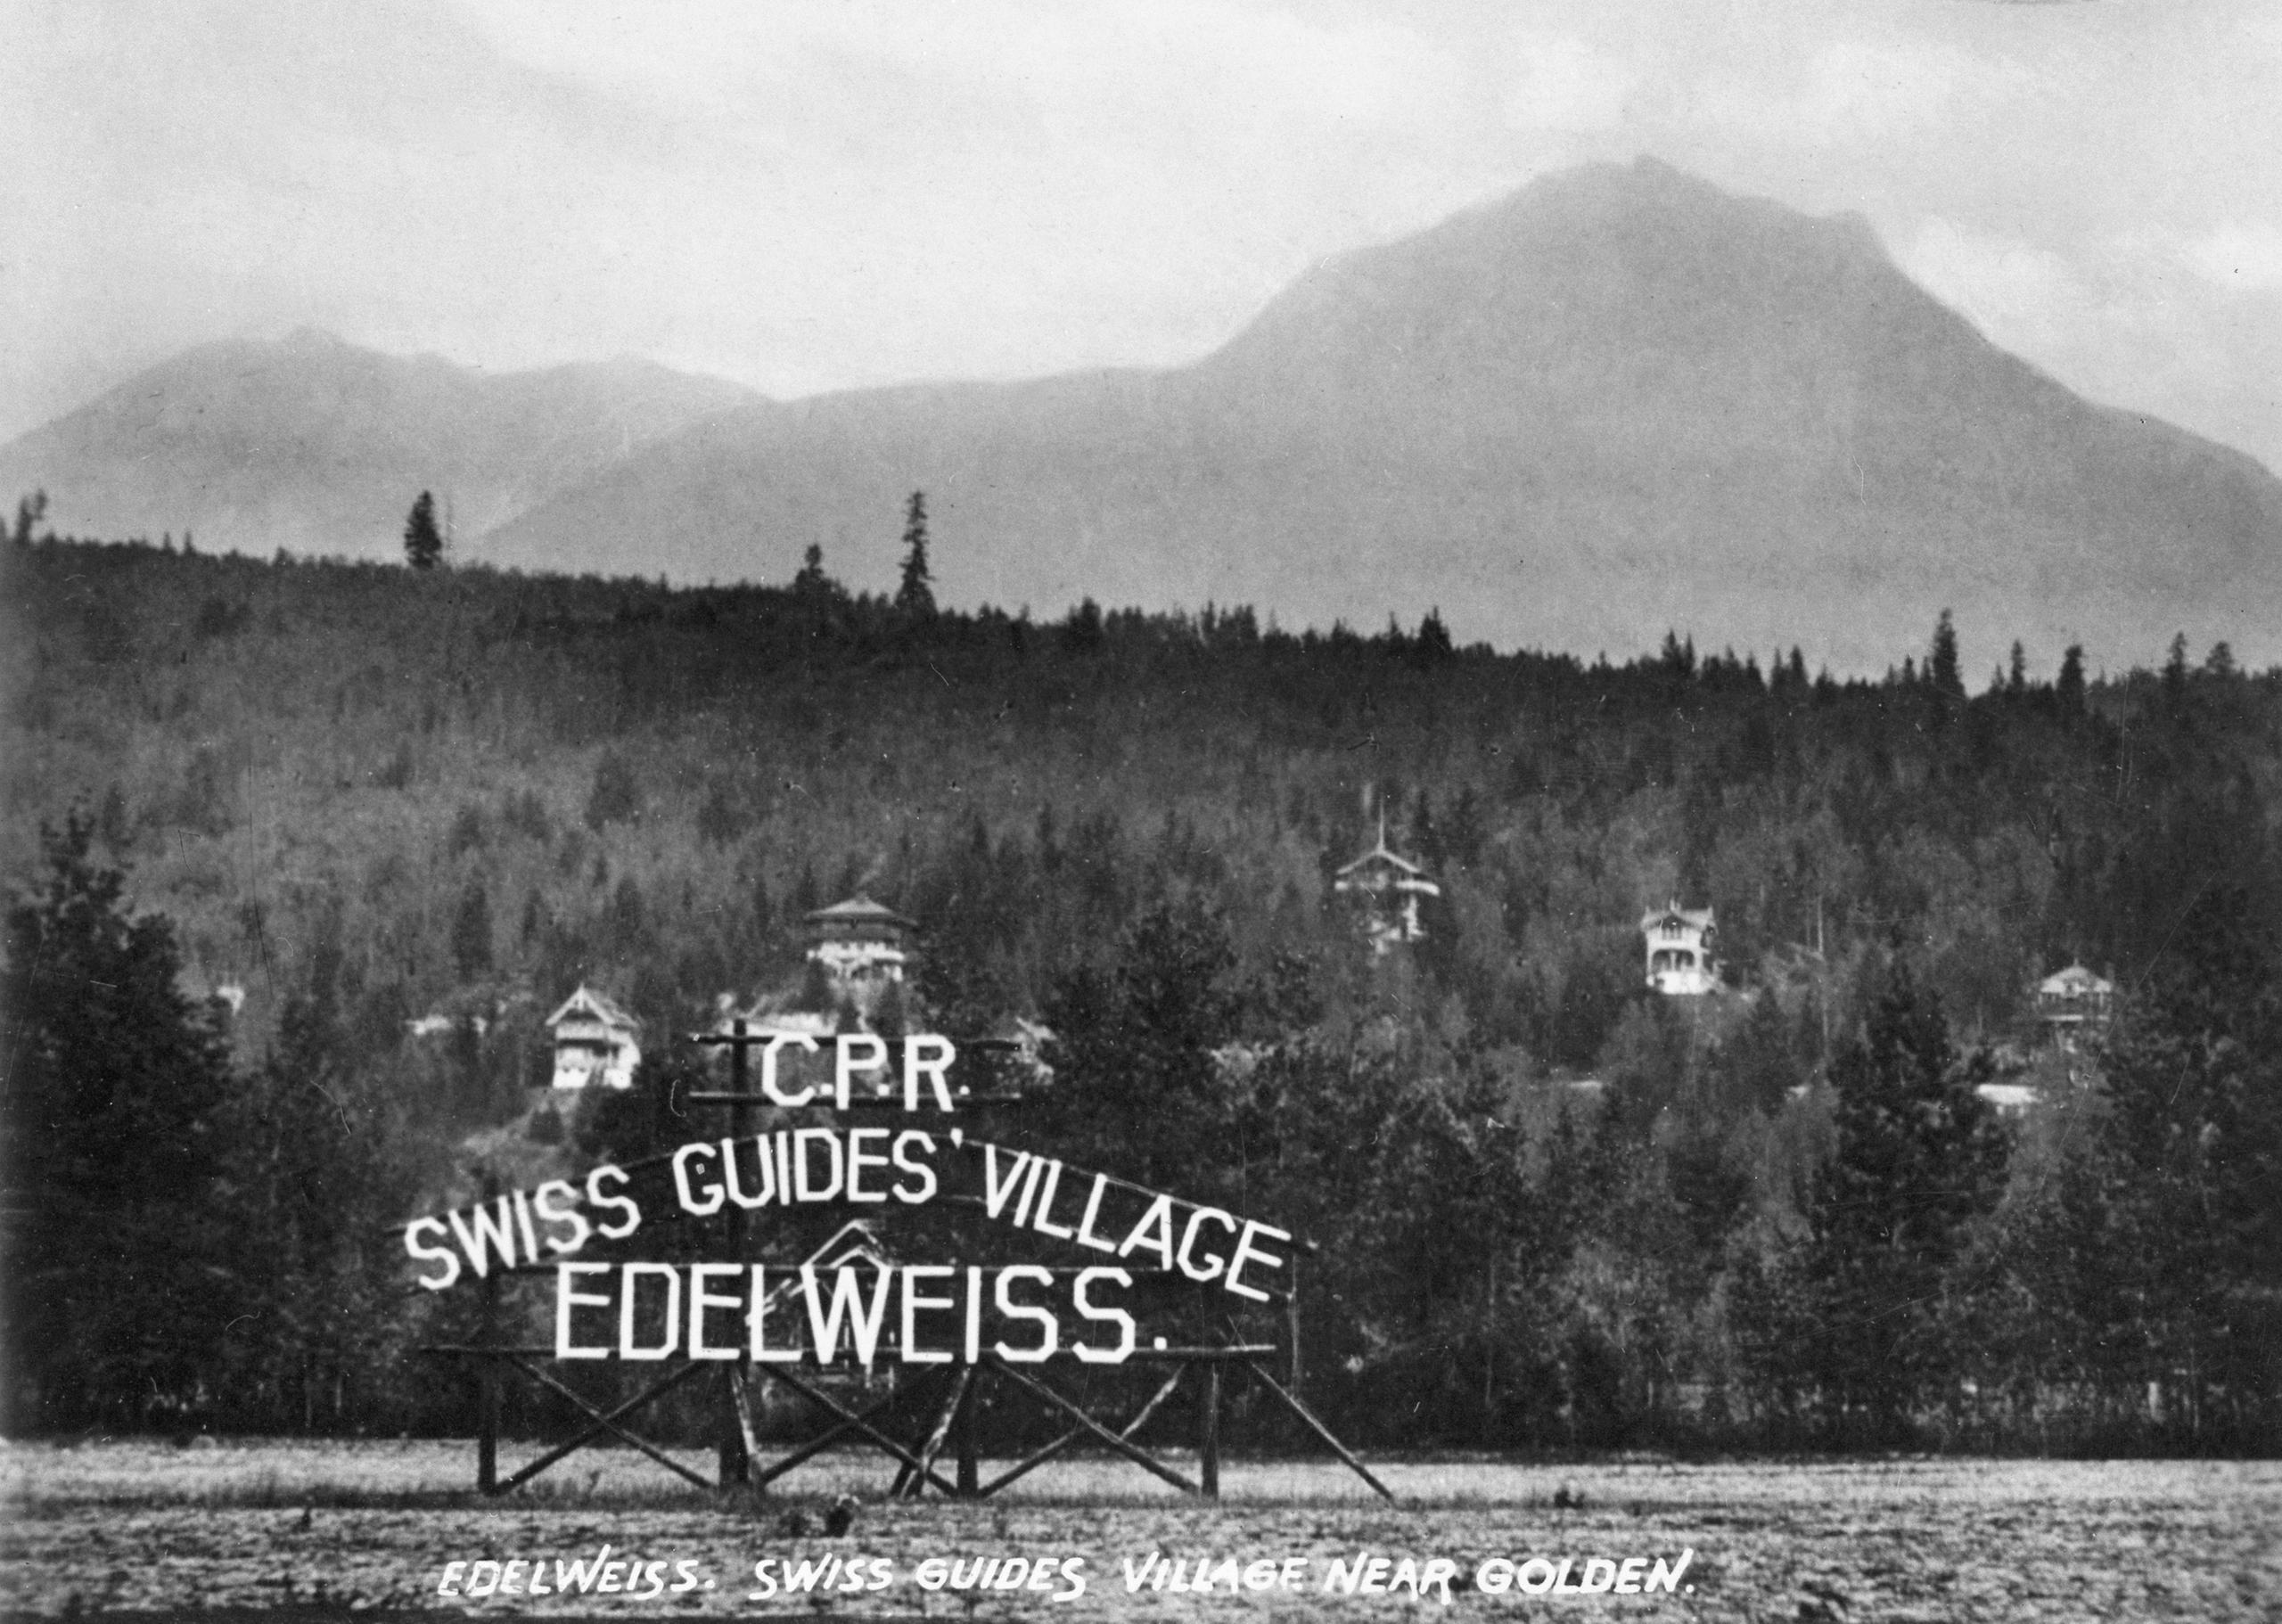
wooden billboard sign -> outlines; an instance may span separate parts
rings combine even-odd
[[[506,1493],[587,1445],[616,1440],[700,1487],[764,1489],[833,1444],[858,1443],[897,1463],[891,1495],[989,1496],[1078,1444],[1097,1444],[1188,1493],[1218,1497],[1226,1377],[1250,1379],[1383,1496],[1394,1497],[1298,1398],[1297,1240],[1287,1229],[970,1133],[974,1110],[1016,1103],[1020,1095],[953,1087],[961,1046],[940,1035],[843,1034],[830,1043],[830,1079],[787,1076],[784,1052],[824,1055],[815,1038],[737,1022],[694,1040],[729,1050],[731,1087],[683,1095],[688,1104],[725,1109],[726,1131],[621,1167],[612,1163],[406,1224],[402,1241],[423,1290],[480,1292],[482,1326],[473,1342],[431,1344],[424,1353],[473,1361],[480,1385],[478,1488]],[[631,1428],[630,1418],[674,1390],[710,1377],[722,1392],[716,1481],[710,1482]],[[574,1435],[504,1478],[497,1470],[500,1382],[512,1374],[570,1403],[586,1422]],[[1053,1415],[1064,1430],[984,1482],[976,1422],[984,1384]],[[1055,1365],[1165,1366],[1164,1381],[1121,1423],[1104,1422],[1047,1379]],[[1145,1332],[1154,1308],[1179,1293],[1218,1300],[1217,1323],[1280,1303],[1286,1344]],[[1136,1440],[1177,1390],[1193,1382],[1198,1391],[1198,1477],[1192,1480]],[[825,1429],[774,1461],[764,1461],[754,1382],[774,1383],[825,1415]],[[510,1283],[550,1282],[552,1340],[520,1344],[502,1336],[503,1291]],[[562,1380],[570,1369],[605,1360],[659,1368],[654,1381],[606,1409]],[[673,1225],[681,1242],[673,1259],[639,1255],[637,1236]],[[753,1128],[759,1108],[803,1114],[796,1124]],[[1037,1261],[1038,1243],[1057,1242],[1072,1262]],[[842,1220],[815,1245],[797,1242],[836,1217]],[[1288,1387],[1267,1368],[1280,1355],[1288,1364]],[[903,1243],[907,1234],[929,1245],[926,1261]],[[866,1385],[851,1397],[841,1378],[856,1372]]]

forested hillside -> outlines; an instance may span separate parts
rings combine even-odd
[[[1667,652],[1624,668],[1452,646],[1438,619],[1373,635],[1277,632],[1243,609],[1179,618],[1078,609],[1053,623],[847,595],[817,561],[786,588],[718,588],[226,557],[58,542],[7,548],[8,674],[9,1084],[19,1249],[76,1120],[35,1093],[68,1081],[74,994],[42,949],[94,911],[167,915],[186,995],[245,988],[223,1053],[186,1005],[175,1059],[204,1081],[183,1096],[196,1157],[147,1218],[193,1250],[178,1212],[254,1213],[276,1257],[199,1300],[168,1297],[178,1356],[162,1370],[122,1354],[12,1398],[16,1426],[148,1422],[342,1427],[456,1424],[459,1398],[403,1361],[403,1260],[385,1230],[464,1176],[467,1136],[506,1124],[607,1147],[612,1126],[530,1109],[546,1072],[538,1019],[584,979],[645,1020],[655,1079],[685,1062],[663,1038],[800,973],[800,914],[859,888],[922,922],[929,1017],[955,1032],[1022,1012],[1059,1032],[1053,1128],[1095,1158],[1301,1222],[1322,1247],[1310,1306],[1310,1393],[1359,1437],[1495,1444],[1756,1439],[2273,1443],[2276,1434],[2282,1103],[2274,945],[2282,679],[2179,644],[2162,672],[2002,671],[1969,698],[1950,627],[1893,627],[1891,679],[1835,684],[1785,652]],[[1375,960],[1329,875],[1371,843],[1383,813],[1389,840],[1441,880],[1422,944]],[[1729,989],[1711,999],[1661,1000],[1641,986],[1640,911],[1670,899],[1717,908]],[[2117,980],[2126,1015],[2075,1073],[2040,1046],[2028,995],[2038,975],[2080,959]],[[1999,1075],[2042,1088],[2038,1110],[2000,1123],[1972,1090]],[[41,1334],[94,1353],[118,1327],[74,1320]],[[351,1222],[304,1223],[316,1187]],[[1149,1124],[1176,1121],[1180,1153],[1151,1147]],[[231,1333],[221,1311],[272,1313]]]

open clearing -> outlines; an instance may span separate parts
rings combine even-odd
[[[1676,1558],[1693,1549],[1682,1594],[1555,1597],[1456,1592],[1454,1612],[1517,1620],[1595,1614],[1646,1620],[2233,1619],[2282,1618],[2282,1464],[1932,1460],[1523,1464],[1468,1461],[1374,1463],[1403,1501],[1390,1506],[1331,1462],[1228,1463],[1219,1505],[1187,1500],[1130,1467],[1088,1459],[1056,1463],[987,1503],[877,1503],[888,1478],[876,1456],[829,1456],[792,1475],[784,1497],[710,1499],[624,1450],[580,1454],[520,1494],[489,1501],[471,1493],[472,1448],[440,1442],[301,1444],[262,1440],[189,1449],[144,1442],[12,1446],[0,1457],[9,1515],[0,1543],[0,1595],[13,1615],[254,1608],[439,1608],[514,1617],[764,1614],[795,1617],[1290,1618],[1441,1611],[1438,1599],[1326,1595],[1319,1587],[1333,1557],[1450,1558],[1465,1576],[1488,1558]],[[643,1600],[597,1594],[458,1601],[434,1594],[447,1561],[591,1558],[605,1542],[616,1555],[689,1564],[711,1587]],[[1083,1557],[1086,1594],[1063,1606],[1038,1591],[928,1594],[914,1579],[925,1557]],[[1309,1558],[1305,1591],[1129,1592],[1120,1568],[1155,1551],[1185,1560]],[[894,1579],[884,1590],[749,1601],[756,1560],[823,1557],[886,1558]],[[866,1497],[847,1539],[787,1534],[784,1522],[848,1490]]]

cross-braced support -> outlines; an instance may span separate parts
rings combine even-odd
[[[591,1403],[539,1366],[549,1349],[453,1344],[423,1349],[430,1353],[480,1358],[488,1382],[511,1369],[570,1402],[589,1419],[584,1429],[502,1480],[480,1476],[479,1488],[494,1494],[514,1489],[580,1448],[610,1438],[634,1448],[698,1488],[726,1489],[743,1483],[757,1494],[831,1448],[852,1440],[898,1463],[890,1497],[916,1498],[931,1488],[946,1497],[975,1499],[992,1496],[1083,1441],[1096,1444],[1188,1495],[1216,1500],[1220,1495],[1220,1426],[1227,1373],[1247,1374],[1375,1490],[1391,1501],[1397,1497],[1298,1397],[1270,1375],[1260,1360],[1274,1349],[1264,1345],[1175,1349],[1134,1355],[1134,1363],[1167,1364],[1171,1370],[1145,1402],[1122,1425],[1112,1427],[1048,1382],[1040,1369],[1024,1369],[994,1353],[976,1364],[942,1370],[858,1407],[842,1401],[817,1380],[817,1372],[775,1365],[770,1375],[830,1417],[830,1425],[773,1461],[765,1461],[748,1384],[752,1368],[743,1360],[720,1366],[740,1436],[736,1473],[712,1484],[624,1424],[628,1417],[704,1372],[711,1362],[688,1361],[608,1411]],[[986,1379],[1014,1388],[1071,1424],[988,1481],[981,1481],[972,1416]],[[1199,1373],[1198,1475],[1194,1480],[1136,1440],[1194,1371]],[[895,1407],[917,1401],[923,1426],[907,1443],[890,1430]],[[956,1450],[956,1480],[947,1479],[937,1466],[947,1446]],[[488,1431],[480,1441],[480,1465],[496,1459],[497,1433]]]

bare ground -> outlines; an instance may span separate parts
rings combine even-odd
[[[887,1478],[876,1456],[829,1456],[786,1480],[796,1492],[759,1500],[693,1491],[630,1451],[584,1453],[513,1497],[488,1501],[471,1494],[472,1447],[427,1442],[307,1445],[253,1440],[193,1449],[147,1443],[12,1446],[0,1457],[8,1525],[0,1536],[0,1594],[12,1615],[269,1609],[326,1615],[378,1609],[460,1610],[522,1618],[641,1614],[1071,1619],[1290,1618],[1442,1611],[1439,1596],[1325,1595],[1321,1586],[1334,1557],[1449,1558],[1460,1573],[1453,1611],[1503,1620],[1604,1615],[1638,1620],[2282,1619],[2282,1464],[2271,1463],[2078,1463],[1941,1460],[1557,1465],[1400,1461],[1375,1465],[1402,1498],[1390,1506],[1334,1462],[1231,1464],[1219,1505],[1191,1501],[1121,1463],[1063,1461],[984,1504],[881,1502]],[[648,1600],[595,1593],[464,1600],[436,1594],[448,1561],[589,1559],[606,1542],[616,1556],[692,1565],[661,1571],[667,1592]],[[1572,1559],[1677,1558],[1695,1553],[1677,1594],[1527,1597],[1466,1587],[1486,1559]],[[926,1592],[915,1581],[923,1559],[1083,1558],[1084,1595],[1063,1604],[1037,1591]],[[1306,1558],[1304,1590],[1129,1591],[1122,1569],[1155,1551],[1184,1562]],[[750,1600],[756,1561],[884,1558],[893,1579],[880,1591]],[[864,1497],[848,1538],[785,1531],[844,1491]]]

